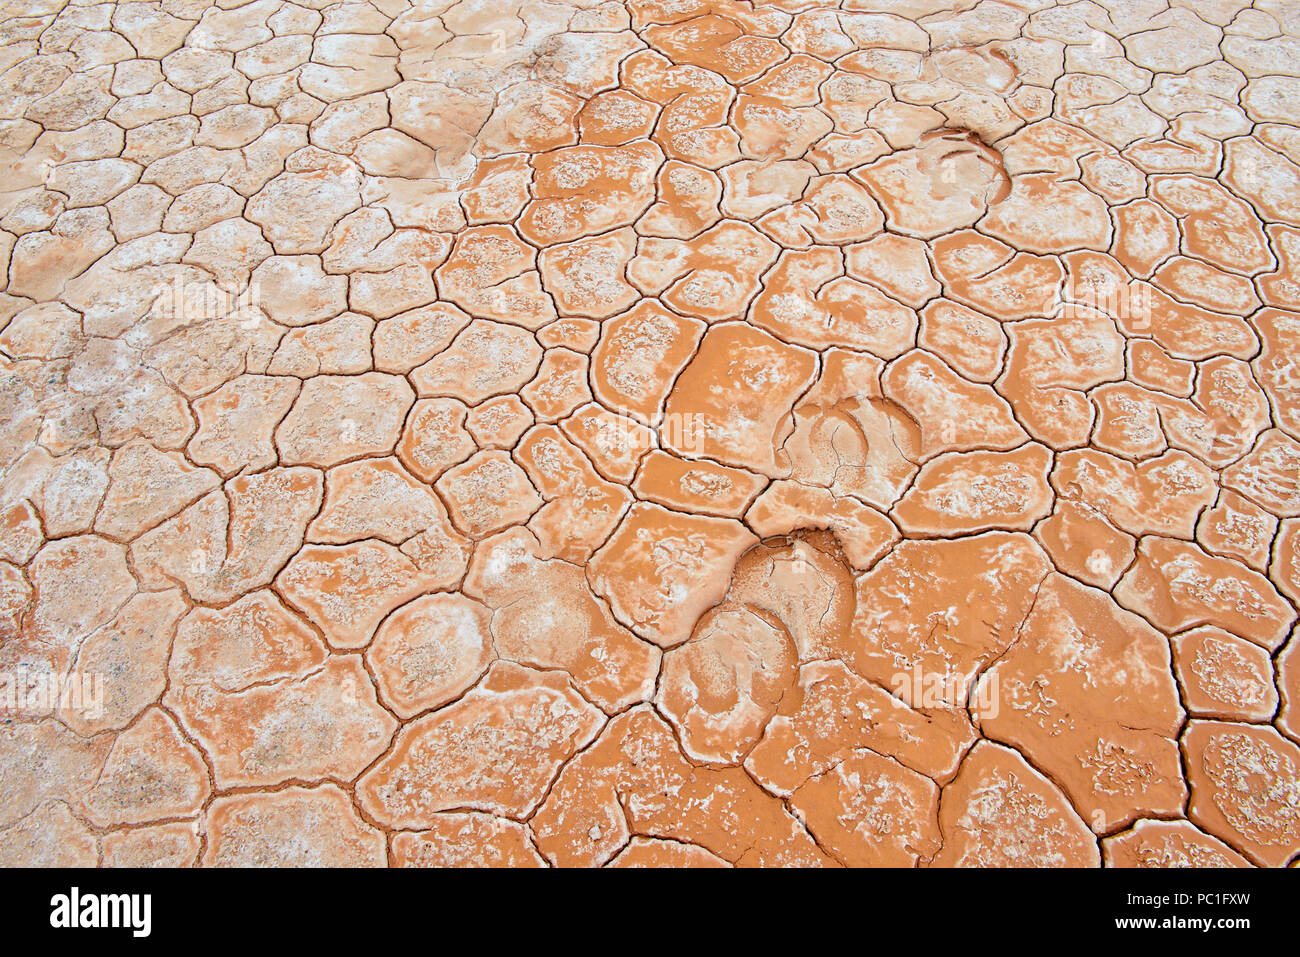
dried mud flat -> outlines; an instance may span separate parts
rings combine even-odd
[[[954,865],[1287,866],[1300,851],[1300,148],[1300,5],[1285,1],[1000,0],[376,2],[0,2],[0,256],[0,863],[54,865]]]

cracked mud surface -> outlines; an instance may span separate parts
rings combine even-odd
[[[1286,0],[1008,0],[349,2],[0,2],[0,257],[0,692],[0,863],[59,865],[955,865],[1286,866],[1300,848],[1300,78],[1300,7]]]

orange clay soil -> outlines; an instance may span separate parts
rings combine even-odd
[[[1300,82],[1300,8],[1287,0],[959,0],[508,0],[504,1],[158,0],[134,3],[0,0],[0,363],[0,865],[1294,866],[1300,852]]]

